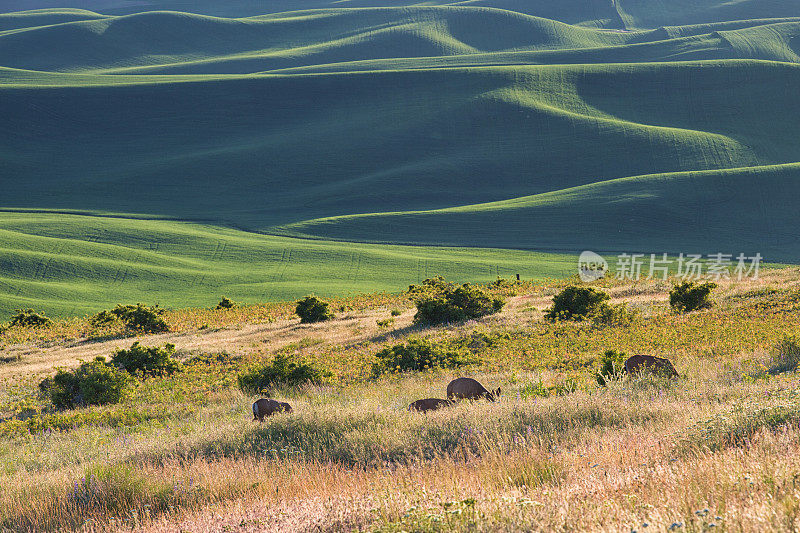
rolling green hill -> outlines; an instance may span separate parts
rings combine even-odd
[[[315,241],[261,235],[191,223],[36,212],[0,212],[0,318],[5,319],[15,308],[33,306],[58,315],[78,315],[95,311],[119,302],[158,302],[167,306],[215,306],[222,294],[245,303],[293,299],[312,293],[324,296],[398,290],[440,273],[453,280],[490,280],[519,273],[527,278],[562,277],[575,271],[575,257],[510,250],[383,246]]]
[[[427,253],[446,259],[452,251],[396,245],[473,247],[481,279],[488,266],[509,272],[522,270],[515,250],[761,253],[773,261],[800,262],[795,226],[800,168],[800,4],[792,1],[650,0],[420,2],[296,0],[209,2],[92,0],[79,5],[52,0],[9,1],[0,13],[0,207],[16,214],[0,217],[0,231],[13,231],[0,246],[0,279],[10,280],[0,299],[0,310],[26,304],[62,312],[99,308],[122,298],[157,294],[165,305],[200,304],[215,286],[240,299],[293,297],[309,289],[328,293],[389,288],[389,279],[407,280],[416,260],[374,259],[373,279],[342,279],[343,259],[354,245],[365,257]],[[100,218],[59,216],[42,212],[121,213],[126,237],[105,243],[121,254],[141,238],[152,244],[166,238],[163,224],[190,224],[199,244],[210,231],[253,241],[249,252],[209,269],[211,281],[187,287],[186,260],[202,271],[204,257],[167,247],[156,257],[127,258],[133,272],[161,272],[115,278],[91,261],[103,252],[85,237]],[[303,250],[326,246],[331,254],[285,263],[322,262],[261,292],[258,280],[277,267],[270,258],[290,243]],[[31,255],[29,239],[79,246],[46,269]],[[227,273],[240,270],[257,265],[239,293]],[[536,257],[533,275],[552,272]],[[14,225],[31,218],[22,240]],[[470,280],[465,269],[440,269]]]

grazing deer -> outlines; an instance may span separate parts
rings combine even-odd
[[[435,398],[428,398],[415,401],[408,406],[408,410],[411,411],[424,412],[436,410],[454,403],[450,400],[447,400]]]
[[[279,412],[283,412],[292,413],[292,407],[287,403],[283,402],[279,402],[275,400],[262,398],[256,401],[253,405],[253,411],[254,417],[253,421],[257,420],[262,423],[264,418],[271,416]]]
[[[668,377],[679,377],[678,373],[671,362],[667,359],[648,355],[633,355],[624,362],[624,371],[629,374],[641,372],[647,372]]]
[[[447,396],[449,400],[460,399],[470,399],[475,400],[483,398],[493,402],[499,399],[501,392],[501,388],[491,391],[489,391],[477,381],[471,378],[457,378],[449,383],[447,387]]]

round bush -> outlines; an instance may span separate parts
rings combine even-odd
[[[237,304],[228,298],[223,296],[223,297],[220,302],[219,302],[215,308],[217,310],[229,309],[236,308]]]
[[[449,350],[426,339],[410,339],[406,344],[398,344],[382,350],[376,354],[377,362],[373,364],[372,370],[374,378],[385,372],[416,371],[422,371],[437,368],[455,368],[478,363],[470,354],[460,350]]]
[[[162,347],[147,347],[141,346],[139,342],[135,342],[129,350],[117,349],[111,359],[111,363],[115,366],[132,374],[138,372],[152,376],[157,375],[170,375],[180,369],[180,363],[171,357],[175,354],[175,345],[167,343]]]
[[[53,378],[48,378],[41,382],[39,387],[44,392],[49,394],[54,405],[61,410],[86,405],[99,405],[119,402],[131,379],[129,374],[110,365],[101,357],[97,357],[94,361],[82,363],[75,371],[59,370]]]
[[[237,380],[240,389],[244,392],[250,394],[257,394],[280,385],[296,386],[308,383],[319,383],[330,374],[309,364],[291,361],[287,355],[277,354],[272,363],[254,366],[239,375]]]
[[[48,326],[52,324],[52,320],[44,315],[37,313],[32,309],[24,309],[26,310],[17,309],[15,314],[11,319],[10,326],[35,328]]]
[[[700,284],[690,281],[685,281],[674,286],[669,295],[670,306],[677,312],[689,312],[704,309],[711,308],[713,304],[709,298],[710,294],[718,285],[711,282],[707,282]]]
[[[608,294],[588,287],[568,286],[553,298],[553,306],[546,311],[545,315],[545,319],[552,321],[561,320],[583,320],[595,312],[603,302],[609,299]]]
[[[296,309],[296,313],[300,318],[302,323],[314,323],[329,320],[334,318],[333,314],[328,310],[329,304],[313,296],[308,296],[297,302]]]
[[[127,329],[142,333],[160,333],[169,331],[169,327],[162,317],[164,310],[156,306],[148,306],[138,303],[135,305],[119,305],[110,312],[120,318],[125,325]]]
[[[414,300],[417,310],[413,322],[418,325],[436,325],[460,322],[493,314],[499,312],[505,303],[502,299],[493,297],[481,289],[468,284],[458,285],[443,282],[440,278],[436,278],[434,283],[428,284],[428,290],[416,291],[420,294]]]

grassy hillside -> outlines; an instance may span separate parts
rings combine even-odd
[[[794,532],[800,525],[795,505],[800,454],[800,399],[797,388],[800,323],[800,270],[792,269],[766,271],[759,281],[720,283],[712,309],[677,315],[668,306],[669,281],[626,283],[606,279],[593,286],[638,313],[622,323],[546,322],[541,314],[565,283],[521,284],[494,290],[508,301],[500,313],[464,323],[432,328],[411,327],[414,310],[380,295],[341,302],[350,310],[331,321],[309,325],[280,314],[268,323],[252,309],[205,312],[225,326],[197,329],[197,309],[169,313],[170,333],[133,338],[100,336],[84,321],[74,319],[31,331],[49,342],[13,343],[24,327],[0,333],[0,521],[11,531],[173,532],[178,531],[372,531],[376,532],[509,531],[689,531]],[[70,368],[137,342],[150,347],[174,342],[183,367],[175,374],[132,378],[119,403],[58,410],[37,385],[57,367]],[[237,387],[237,377],[272,361],[276,354],[330,372],[321,385],[271,386],[266,394],[291,404],[294,410],[254,424],[251,405],[257,397]],[[413,339],[442,353],[457,353],[473,362],[468,367],[427,369],[372,376],[377,353]],[[603,387],[596,380],[602,354],[608,350],[668,356],[680,374],[675,380],[646,375],[608,377]],[[461,376],[474,377],[490,388],[502,388],[499,402],[464,402],[430,413],[408,412],[407,405],[418,398],[443,397],[449,380]]]
[[[427,0],[424,5],[470,7],[492,7],[561,21],[566,23],[617,29],[652,28],[667,25],[682,25],[762,18],[800,17],[800,6],[792,0],[741,0],[734,2],[723,0],[566,0],[555,2],[548,0]],[[413,6],[422,3],[415,0],[282,0],[255,1],[251,0],[231,0],[223,3],[213,0],[141,0],[134,3],[123,0],[83,0],[80,7],[109,14],[126,14],[157,10],[172,10],[226,17],[238,17],[310,9]],[[74,0],[6,0],[2,9],[6,11],[15,11],[45,8],[74,7]]]
[[[124,213],[126,217],[179,220],[214,228],[282,235],[283,242],[343,249],[350,242],[548,251],[759,252],[772,261],[800,261],[800,241],[794,237],[800,132],[800,11],[795,2],[618,0],[574,1],[487,0],[464,2],[327,1],[129,2],[98,0],[75,6],[39,0],[25,3],[29,11],[0,13],[0,168],[3,184],[1,209]],[[70,276],[40,275],[20,240],[3,245],[7,265],[29,265],[1,273],[33,288],[16,296],[58,313],[104,306],[108,272],[81,263],[95,252],[85,249],[58,268]],[[196,304],[208,285],[181,296],[183,256],[178,251],[146,290],[168,305]],[[237,296],[253,299],[291,296],[337,277],[339,258],[324,272],[305,268],[296,255],[294,287],[259,292],[248,280]],[[405,279],[415,258],[385,263],[376,279]],[[352,280],[332,283],[330,293],[389,287]],[[41,239],[60,225],[55,218],[43,225],[35,221],[27,235]],[[125,277],[118,294],[132,297],[144,290]],[[237,258],[236,269],[260,262],[260,251]],[[77,228],[68,245],[92,246]],[[475,252],[483,266],[493,253],[505,261],[507,252]],[[383,249],[363,247],[364,253],[384,254]],[[251,235],[266,247],[269,238]],[[5,308],[18,306],[7,296]]]
[[[33,306],[57,315],[79,315],[130,302],[160,303],[169,307],[211,307],[224,295],[244,303],[292,299],[312,293],[325,296],[381,291],[396,292],[439,273],[453,280],[490,280],[519,273],[526,278],[561,277],[574,273],[577,259],[568,255],[554,255],[508,250],[381,246],[287,239],[189,223],[46,213],[0,212],[0,322],[5,321],[15,308]]]
[[[52,81],[17,84],[15,71],[0,85],[7,184],[3,199],[7,206],[123,211],[202,220],[261,230],[282,224],[335,215],[451,207],[532,195],[627,176],[795,162],[798,101],[792,87],[800,81],[800,67],[782,63],[721,62],[606,66],[507,67],[334,74],[310,76],[262,76],[207,78],[134,77],[135,85],[124,84],[128,77],[53,75]],[[151,193],[132,196],[133,188]]]
[[[725,253],[765,254],[774,260],[794,261],[799,238],[792,226],[785,223],[797,212],[797,199],[800,194],[800,164],[715,171],[662,174],[619,179],[511,200],[439,210],[355,215],[314,220],[285,226],[282,231],[288,235],[317,236],[325,238],[393,243],[456,244],[468,233],[473,245],[536,249],[577,249],[590,242],[596,250],[646,250],[675,253],[705,253],[709,242]],[[681,219],[682,224],[669,223]],[[736,224],[730,224],[735,215]]]

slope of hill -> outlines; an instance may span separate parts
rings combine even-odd
[[[723,62],[600,66],[512,67],[386,71],[306,76],[190,77],[92,77],[53,75],[50,87],[38,79],[28,86],[15,85],[15,73],[1,83],[6,177],[5,204],[14,207],[105,210],[198,219],[264,231],[274,226],[327,216],[372,212],[442,208],[528,196],[627,176],[796,162],[799,150],[792,136],[797,127],[798,103],[793,88],[800,80],[800,67],[783,63]]]
[[[485,7],[502,9],[580,25],[617,29],[652,28],[667,25],[673,26],[765,18],[800,17],[800,4],[792,0],[666,0],[563,0],[556,2],[549,0],[428,0],[423,3],[428,6]],[[309,9],[416,6],[422,3],[415,0],[231,0],[224,2],[213,0],[82,0],[80,7],[109,14],[128,14],[149,11],[172,10],[224,17],[242,17]],[[49,8],[75,7],[75,0],[6,0],[3,7],[4,11],[14,11]]]
[[[590,241],[597,250],[649,250],[653,252],[692,253],[703,252],[711,241],[724,253],[766,254],[774,260],[794,260],[800,237],[793,227],[784,223],[797,213],[797,199],[800,194],[800,163],[776,166],[652,175],[613,180],[523,198],[440,210],[356,215],[315,220],[286,226],[282,230],[288,235],[394,243],[457,244],[468,233],[474,246],[495,246],[512,248],[577,250]],[[681,219],[682,225],[667,222]],[[736,225],[731,224],[731,217],[736,215]]]
[[[290,239],[167,220],[148,220],[38,212],[0,212],[0,317],[5,318],[16,308],[34,306],[58,315],[80,315],[122,302],[158,302],[171,307],[192,306],[211,307],[224,295],[245,303],[292,299],[311,293],[328,296],[378,291],[397,291],[439,273],[455,280],[494,280],[498,276],[508,277],[518,273],[528,278],[562,277],[574,271],[574,259],[569,256],[509,250],[385,246]]]
[[[77,8],[53,0],[24,2],[35,10],[0,13],[0,135],[1,209],[124,213],[126,217],[183,220],[210,226],[282,235],[283,243],[298,237],[338,241],[539,250],[760,252],[774,260],[800,262],[800,243],[793,237],[800,147],[800,5],[784,0],[754,2],[629,0],[577,2],[503,0],[414,2],[301,0],[209,2],[91,0]],[[15,239],[5,244],[0,259],[6,265],[26,263],[23,242]],[[78,293],[63,294],[64,305],[33,291],[28,301],[64,311]],[[346,290],[332,268],[304,279]],[[21,284],[45,279],[26,266],[7,275]],[[95,270],[78,267],[68,283],[92,284]],[[165,276],[147,291],[178,299]],[[57,219],[49,218],[29,234],[45,236]],[[295,295],[288,283],[274,294]]]

